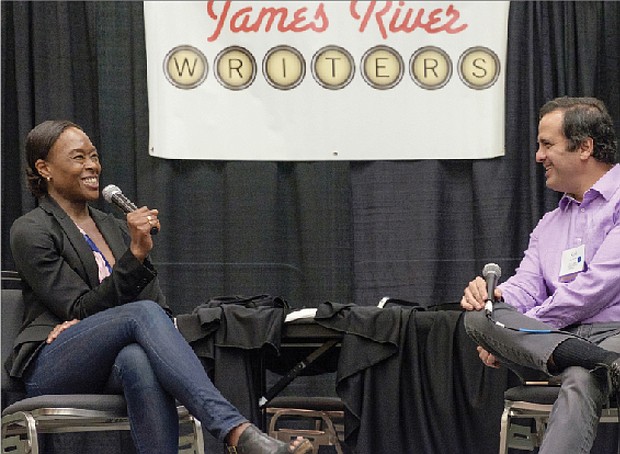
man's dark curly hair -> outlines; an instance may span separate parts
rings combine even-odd
[[[592,156],[598,161],[611,164],[616,163],[617,141],[613,121],[602,101],[591,97],[559,97],[548,102],[540,109],[539,118],[558,109],[564,112],[563,123],[563,132],[569,143],[569,151],[575,151],[586,138],[591,137],[595,146]]]

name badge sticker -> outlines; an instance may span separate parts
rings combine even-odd
[[[577,274],[585,270],[585,243],[577,247],[565,250],[562,252],[561,267],[559,277],[560,282],[571,282],[577,275]]]

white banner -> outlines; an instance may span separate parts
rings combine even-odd
[[[150,155],[172,159],[265,160],[277,161],[322,160],[473,159],[498,157],[504,154],[504,104],[507,31],[509,2],[341,1],[144,1],[150,126]]]

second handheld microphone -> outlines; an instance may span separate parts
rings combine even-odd
[[[485,309],[486,313],[490,315],[493,311],[494,293],[496,287],[500,277],[501,277],[501,269],[498,264],[493,263],[489,263],[484,266],[482,271],[482,275],[486,282],[487,288],[487,298],[485,304]]]

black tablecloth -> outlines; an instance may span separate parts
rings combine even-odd
[[[249,307],[233,304],[227,304],[219,306],[202,306],[195,309],[192,314],[181,315],[177,317],[177,326],[201,360],[216,386],[229,401],[238,408],[241,413],[256,424],[260,423],[261,416],[258,406],[258,402],[261,390],[261,355],[270,354],[278,354],[282,330],[286,309],[278,307]]]
[[[503,392],[506,388],[507,372],[484,367],[478,358],[474,343],[465,334],[461,311],[421,311],[410,308],[393,307],[384,309],[325,303],[317,310],[316,321],[323,326],[342,331],[344,335],[338,368],[337,392],[346,405],[345,423],[347,444],[359,454],[396,453],[425,453],[432,454],[449,453],[494,454],[498,451],[500,419],[503,405]]]
[[[345,404],[346,443],[359,454],[398,453],[470,453],[475,454],[494,453],[498,451],[500,419],[507,376],[507,371],[485,368],[479,360],[473,343],[467,336],[462,325],[462,311],[421,311],[414,308],[394,306],[387,308],[336,304],[327,302],[319,306],[315,320],[320,325],[342,332],[343,338],[338,364],[336,391]],[[279,308],[250,308],[229,305],[215,309],[201,319],[197,313],[179,317],[179,327],[212,374],[216,385],[245,415],[256,423],[261,422],[258,407],[260,365],[258,352],[267,351],[271,356],[279,353],[283,317],[287,309]]]

